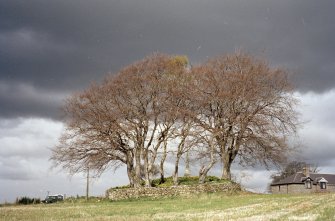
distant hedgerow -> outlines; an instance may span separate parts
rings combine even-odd
[[[38,198],[32,198],[24,196],[24,197],[17,198],[15,203],[17,204],[24,205],[33,204],[37,204],[41,203],[41,200]]]

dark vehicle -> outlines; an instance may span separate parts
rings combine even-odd
[[[63,199],[65,198],[61,195],[50,195],[48,196],[47,196],[45,200],[41,201],[44,203],[53,203],[61,201],[65,200]]]

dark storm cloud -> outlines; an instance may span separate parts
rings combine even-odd
[[[240,47],[252,53],[261,55],[263,51],[272,64],[286,67],[295,72],[295,81],[300,91],[312,90],[322,92],[335,87],[335,64],[333,60],[335,53],[335,26],[333,9],[335,5],[334,1],[323,1],[319,2],[302,0],[297,1],[233,0],[225,1],[213,0],[207,1],[193,0],[169,1],[145,0],[133,1],[129,0],[99,1],[50,1],[36,0],[28,1],[0,1],[0,80],[13,89],[19,84],[25,84],[39,91],[52,90],[56,97],[58,92],[71,91],[85,88],[92,81],[100,81],[107,72],[114,72],[123,66],[155,51],[177,54],[187,54],[194,63],[204,60],[209,56],[230,52]],[[1,116],[49,115],[53,117],[57,115],[56,103],[50,104],[49,100],[31,101],[17,93],[11,100],[10,94],[1,95]]]
[[[62,118],[61,108],[66,97],[69,93],[53,90],[48,90],[41,88],[38,89],[28,84],[19,83],[15,84],[14,82],[10,83],[2,82],[0,80],[0,99],[1,109],[0,114],[4,117],[8,118],[17,117],[40,117],[60,119]]]

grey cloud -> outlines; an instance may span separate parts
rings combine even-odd
[[[4,156],[4,158],[0,152],[0,166],[1,164],[0,171],[0,178],[3,180],[30,180],[36,178],[39,174],[35,172],[37,171],[32,170],[30,162],[19,157],[10,157]]]
[[[321,167],[326,167],[333,164],[335,157],[334,147],[335,139],[333,134],[335,121],[334,117],[335,107],[335,89],[323,94],[310,93],[302,94],[297,94],[301,101],[300,108],[302,115],[301,120],[305,123],[302,128],[298,131],[299,138],[299,142],[301,145],[300,153],[296,157],[301,160],[315,164]]]
[[[0,174],[1,179],[8,180],[19,180],[21,181],[26,180],[30,180],[36,178],[36,176],[31,176],[30,170],[29,172],[11,168],[4,168],[6,167],[2,168],[1,167]]]
[[[304,141],[300,155],[305,161],[321,166],[319,167],[329,166],[335,158],[334,146],[335,140],[332,128],[322,127],[317,128],[309,128],[305,130],[301,133],[301,138]]]
[[[16,180],[20,181],[37,179],[38,177],[46,174],[49,167],[47,160],[50,156],[50,148],[56,145],[58,137],[63,129],[62,123],[43,119],[28,119],[18,118],[12,120],[4,119],[0,119],[0,180]]]
[[[1,107],[0,112],[0,116],[12,118],[13,117],[28,117],[32,116],[37,117],[49,117],[53,118],[58,119],[62,116],[60,111],[62,106],[65,99],[69,94],[69,92],[63,91],[53,90],[49,90],[38,88],[33,87],[32,85],[20,83],[15,83],[1,82],[0,80],[0,101]]]
[[[13,163],[14,162],[22,160],[34,161],[40,159],[45,159],[49,158],[50,154],[50,148],[56,145],[58,137],[62,131],[63,127],[62,123],[57,122],[49,120],[41,119],[16,119],[14,120],[0,120],[0,156],[3,159],[14,157],[17,159],[13,159]]]
[[[28,84],[40,90],[67,91],[80,90],[87,87],[91,81],[100,81],[107,72],[115,72],[122,67],[155,51],[167,53],[188,55],[194,64],[214,55],[231,52],[237,48],[242,48],[252,53],[267,56],[273,65],[284,66],[296,73],[294,79],[300,91],[314,91],[323,92],[335,87],[334,64],[333,60],[335,48],[335,27],[333,10],[335,3],[331,0],[319,2],[301,0],[292,2],[288,0],[281,1],[247,0],[238,1],[230,0],[221,1],[217,0],[203,1],[197,0],[167,1],[147,0],[133,1],[129,0],[99,1],[82,1],[78,3],[66,1],[50,1],[35,0],[29,1],[0,1],[0,81],[13,85],[20,84]],[[1,97],[0,105],[7,111],[2,111],[1,116],[9,116],[12,109],[12,116],[21,114],[14,111],[19,109],[27,116],[49,113],[51,118],[60,113],[55,107],[43,102],[25,102],[17,97],[12,100]]]
[[[194,60],[202,60],[208,56],[233,50],[237,47],[242,47],[255,52],[265,50],[269,51],[269,57],[287,64],[293,61],[299,65],[309,64],[310,60],[304,60],[304,54],[313,53],[333,55],[333,47],[334,27],[331,8],[335,4],[331,1],[325,1],[318,3],[311,1],[224,1],[164,1],[143,0],[135,1],[124,1],[101,1],[97,2],[83,1],[79,4],[74,4],[67,1],[48,2],[42,1],[35,1],[29,2],[29,8],[23,1],[14,1],[1,5],[4,9],[1,18],[4,29],[8,31],[29,30],[40,38],[41,44],[48,42],[55,46],[40,49],[41,56],[48,60],[45,64],[54,70],[48,73],[58,72],[57,75],[66,76],[66,80],[73,80],[76,84],[75,76],[85,76],[81,81],[91,80],[95,78],[99,78],[108,71],[115,71],[120,67],[153,51],[188,54]],[[31,68],[34,64],[28,61],[26,65]],[[57,63],[64,67],[57,69]],[[68,76],[71,72],[74,77]],[[60,51],[61,48],[69,50]],[[73,60],[69,64],[65,62]],[[62,79],[57,79],[63,83]]]

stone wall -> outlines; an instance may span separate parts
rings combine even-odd
[[[136,188],[117,189],[113,189],[107,190],[106,195],[109,199],[114,200],[118,200],[134,198],[147,197],[157,198],[158,197],[185,195],[190,195],[202,193],[225,192],[240,191],[241,189],[240,185],[236,184],[228,183],[222,184],[208,184],[188,185],[184,185],[168,187],[161,187],[155,188],[157,187],[144,188],[146,187],[135,189]]]
[[[320,186],[318,185],[312,185],[312,188],[310,189],[306,188],[304,184],[283,184],[285,185],[281,185],[271,186],[271,192],[275,194],[279,194],[284,193],[284,194],[289,193],[308,193],[327,192],[335,192],[335,185],[329,184],[327,185],[327,189],[320,189]]]

